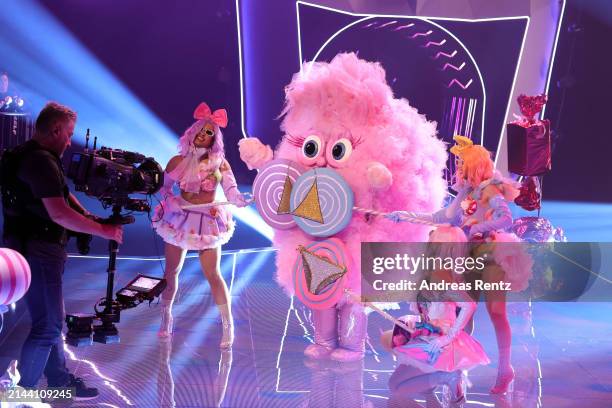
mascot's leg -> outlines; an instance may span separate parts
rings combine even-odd
[[[339,321],[338,334],[340,347],[331,354],[331,358],[336,361],[343,362],[355,361],[363,359],[365,351],[365,338],[367,334],[367,317],[362,306],[357,304],[347,303],[339,307]]]
[[[328,309],[320,310],[313,310],[314,339],[315,343],[310,345],[305,349],[304,353],[308,358],[319,359],[327,358],[337,346],[337,337],[338,329],[337,325],[338,321],[338,315],[336,307]]]

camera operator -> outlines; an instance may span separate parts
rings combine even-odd
[[[47,378],[49,387],[75,387],[75,399],[91,399],[98,395],[97,389],[87,387],[82,380],[69,373],[66,366],[62,336],[62,326],[64,319],[64,308],[62,290],[62,278],[66,256],[67,229],[78,232],[96,235],[109,240],[122,241],[122,230],[120,226],[98,223],[88,217],[88,213],[68,190],[60,157],[70,145],[77,114],[67,107],[50,101],[41,111],[36,121],[33,139],[4,154],[2,160],[2,185],[4,225],[3,237],[5,245],[22,253],[28,261],[32,272],[32,279],[26,300],[32,319],[32,328],[22,348],[19,368],[21,375],[20,386],[35,388],[43,372]]]

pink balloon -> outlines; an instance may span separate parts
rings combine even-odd
[[[24,296],[29,288],[31,281],[31,271],[28,263],[24,257],[18,252],[7,248],[0,248],[0,305],[9,305],[17,301]]]

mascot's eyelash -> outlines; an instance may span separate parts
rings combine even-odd
[[[363,142],[362,138],[360,137],[355,138],[352,134],[349,134],[349,140],[350,140],[353,147],[354,148],[355,148]]]
[[[303,143],[304,143],[305,139],[304,137],[294,136],[290,134],[287,134],[286,137],[286,141],[290,144],[296,147],[302,147]]]

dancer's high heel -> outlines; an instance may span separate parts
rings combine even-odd
[[[460,404],[465,400],[464,386],[463,381],[463,373],[460,371],[456,371],[451,373],[449,378],[447,382],[450,392],[450,402],[455,405]]]
[[[490,393],[493,394],[505,394],[509,392],[511,393],[513,390],[515,375],[514,369],[511,366],[510,369],[504,372],[503,374],[500,372],[497,377],[496,384],[491,388]]]
[[[162,306],[162,317],[161,321],[160,328],[157,334],[160,339],[167,339],[172,336],[173,328],[173,318],[171,308],[171,306]]]
[[[230,309],[228,304],[218,305],[218,306],[222,320],[222,327],[223,331],[220,346],[223,349],[227,349],[231,348],[234,340],[234,331],[233,320]]]

